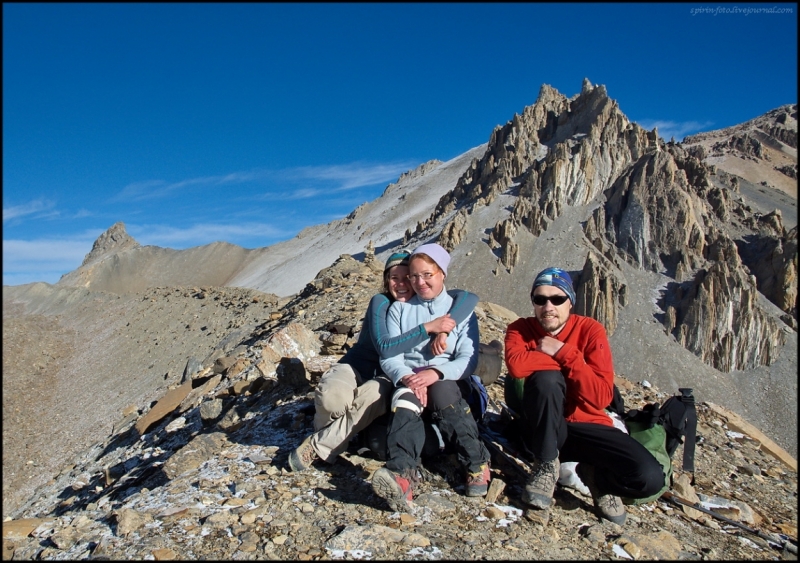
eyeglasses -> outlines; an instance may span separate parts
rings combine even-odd
[[[549,301],[555,306],[559,306],[565,303],[569,298],[568,296],[556,295],[551,296],[537,295],[532,295],[532,300],[534,305],[543,306]]]
[[[427,281],[431,279],[436,273],[425,272],[420,274],[411,274],[406,276],[409,281],[417,281],[420,279]]]

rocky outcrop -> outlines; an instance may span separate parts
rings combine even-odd
[[[668,285],[664,299],[665,327],[681,344],[718,370],[725,372],[772,364],[785,338],[782,328],[758,305],[756,281],[742,262],[733,239],[719,226],[735,221],[743,227],[758,228],[751,236],[763,241],[757,250],[750,252],[753,267],[759,272],[763,287],[773,288],[777,282],[796,278],[796,257],[784,257],[783,246],[774,235],[783,232],[779,217],[751,215],[723,188],[712,183],[709,167],[681,147],[669,143],[665,150],[643,155],[605,192],[606,204],[596,209],[584,228],[586,236],[605,258],[613,262],[616,254],[635,267],[656,272],[664,272],[677,281]],[[596,307],[596,312],[610,323],[608,307]],[[773,250],[771,262],[765,263],[765,244]],[[789,290],[787,295],[796,302],[796,293]]]
[[[695,134],[685,137],[682,144],[687,145],[693,145],[700,142],[721,137],[732,137],[737,135],[741,137],[744,132],[757,131],[793,148],[797,148],[797,104],[786,104],[744,123],[714,131]],[[726,143],[720,146],[731,146]]]
[[[465,210],[461,208],[443,228],[439,240],[439,244],[449,252],[453,250],[456,246],[462,242],[466,234],[466,226],[467,216]]]
[[[754,277],[746,275],[734,243],[721,237],[709,246],[710,261],[708,267],[699,270],[691,281],[667,289],[661,306],[666,311],[665,326],[678,342],[720,371],[727,372],[771,364],[776,359],[778,351],[785,339],[785,334],[772,317],[766,315],[758,303],[758,293]]]
[[[619,280],[616,268],[606,259],[594,253],[589,253],[579,279],[575,283],[576,302],[574,311],[579,314],[591,317],[600,322],[604,325],[609,336],[614,334],[618,321],[618,309],[627,305],[627,286]]]
[[[494,250],[499,253],[500,262],[511,272],[519,259],[519,247],[514,240],[517,232],[517,228],[515,223],[511,218],[500,221],[492,230],[490,236],[490,243]]]
[[[686,173],[681,170],[672,154],[667,151],[659,151],[640,157],[606,192],[606,203],[595,211],[593,224],[604,230],[604,235],[613,246],[617,247],[628,262],[637,267],[656,272],[665,269],[676,271],[679,265],[691,270],[697,267],[704,251],[705,241],[703,205],[691,191]]]
[[[663,318],[667,332],[710,365],[725,372],[773,363],[784,336],[781,328],[765,314],[755,298],[759,289],[791,317],[796,318],[797,291],[789,286],[797,279],[796,244],[786,237],[778,214],[757,214],[738,195],[738,178],[704,162],[712,152],[731,152],[762,161],[784,140],[770,137],[773,132],[796,129],[796,106],[786,106],[732,130],[713,147],[665,143],[655,130],[648,132],[626,118],[603,87],[584,80],[580,94],[568,99],[547,85],[542,86],[536,103],[493,131],[482,158],[474,159],[451,191],[442,197],[431,216],[406,233],[404,243],[429,237],[443,224],[438,240],[450,251],[469,238],[467,218],[502,195],[511,197],[508,215],[498,220],[485,240],[509,275],[519,261],[519,233],[524,229],[537,238],[568,209],[597,204],[583,227],[587,240],[599,253],[586,258],[582,306],[587,314],[601,319],[612,333],[625,300],[625,284],[619,281],[621,263],[675,280],[668,288],[683,288],[680,297],[666,296],[672,310]],[[729,330],[726,320],[731,316],[744,320]],[[688,288],[704,286],[709,295]],[[739,258],[736,245],[747,251]],[[717,264],[725,254],[726,264]]]
[[[740,154],[759,159],[765,158],[764,146],[760,140],[751,134],[746,133],[739,135],[732,135],[729,139],[715,143],[712,147],[712,153],[722,153],[726,151],[734,151]]]
[[[773,167],[778,171],[790,178],[797,180],[798,178],[797,169],[797,165],[785,165],[778,167]]]
[[[796,321],[791,325],[796,328],[798,292],[798,263],[797,226],[783,236],[757,233],[746,237],[742,240],[737,242],[738,249],[744,263],[756,279],[758,290],[777,306]]]
[[[525,225],[537,237],[551,220],[559,216],[563,205],[585,205],[606,188],[630,162],[646,152],[657,148],[656,135],[630,123],[607,93],[604,85],[594,86],[585,79],[581,93],[570,100],[548,85],[543,85],[536,102],[503,126],[494,129],[482,158],[476,159],[459,179],[454,189],[441,198],[433,214],[421,227],[426,229],[457,208],[490,204],[494,197],[509,190],[517,190],[519,197],[512,214],[517,225]]]
[[[782,106],[769,112],[755,121],[759,127],[766,135],[779,141],[797,150],[798,142],[797,115],[797,104]]]
[[[112,254],[139,247],[141,246],[137,241],[128,235],[123,222],[118,222],[113,225],[96,239],[91,250],[85,257],[82,266],[86,266],[94,262],[102,259]]]
[[[336,284],[340,283],[342,279],[361,284],[373,285],[383,272],[383,264],[373,258],[363,263],[358,261],[348,254],[343,254],[330,266],[320,271],[313,281],[309,283],[299,297],[302,298],[318,290],[328,290]]]

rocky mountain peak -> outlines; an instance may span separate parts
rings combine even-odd
[[[98,237],[94,243],[92,249],[85,257],[82,266],[85,266],[113,254],[140,247],[140,244],[127,233],[123,222],[117,222]]]
[[[588,239],[610,264],[625,262],[638,269],[665,273],[677,283],[701,283],[707,272],[723,267],[727,272],[725,279],[734,288],[712,285],[713,293],[692,292],[693,305],[676,298],[664,318],[664,326],[682,344],[716,368],[726,372],[770,364],[786,338],[780,322],[764,316],[755,297],[759,286],[767,288],[785,287],[785,280],[796,278],[797,258],[781,250],[794,244],[780,223],[780,214],[754,214],[722,178],[715,178],[715,170],[700,159],[702,155],[661,139],[628,120],[602,86],[594,86],[586,79],[579,95],[569,100],[544,85],[535,104],[492,133],[485,155],[472,163],[451,192],[442,197],[429,219],[417,227],[420,238],[444,223],[439,241],[450,250],[469,238],[469,216],[507,192],[515,195],[510,214],[495,224],[488,238],[501,266],[511,273],[519,261],[521,229],[539,238],[566,210],[598,202],[583,229]],[[603,300],[586,300],[584,314],[608,320],[610,332],[618,313],[610,309],[624,306],[612,293]],[[735,241],[744,230],[748,233],[740,245],[776,248],[770,270],[751,253],[745,253],[749,263],[740,260]],[[796,296],[765,290],[774,303],[784,308],[790,326],[796,326]],[[606,272],[605,289],[625,287],[621,273]],[[597,272],[600,261],[594,258],[583,266],[586,273]],[[724,320],[731,307],[742,321],[733,325]],[[593,291],[600,287],[598,279],[583,280]],[[723,246],[727,248],[725,266],[718,266]],[[746,355],[741,349],[762,350],[772,350]],[[689,314],[692,307],[699,307],[706,314]],[[740,354],[730,352],[733,341]],[[681,331],[695,334],[689,339]]]

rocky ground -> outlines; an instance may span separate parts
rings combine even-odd
[[[155,400],[116,410],[111,431],[92,441],[90,429],[75,426],[91,444],[65,460],[32,493],[4,512],[3,559],[556,559],[790,559],[796,559],[797,515],[797,474],[791,458],[781,456],[766,437],[743,432],[742,425],[711,403],[699,403],[695,482],[678,473],[673,490],[713,511],[772,538],[773,542],[704,513],[658,501],[629,509],[624,527],[600,521],[591,511],[591,499],[573,488],[560,487],[550,511],[527,510],[520,501],[522,481],[517,469],[498,458],[493,459],[493,485],[486,498],[465,498],[461,473],[448,454],[427,462],[412,514],[391,513],[370,487],[370,476],[383,464],[354,444],[334,465],[321,464],[302,474],[288,472],[287,455],[312,430],[313,384],[359,330],[360,317],[379,282],[380,264],[342,257],[294,299],[259,310],[260,322],[227,331],[221,328],[244,314],[239,306],[217,308],[218,331],[191,368],[150,390]],[[477,310],[483,342],[500,339],[514,314],[483,301]],[[618,382],[629,409],[648,401],[662,402],[674,389],[660,390],[620,373]],[[30,326],[14,329],[4,321],[4,336],[30,334],[67,346],[73,332],[48,332],[48,319],[26,318]],[[38,423],[32,408],[26,426],[9,433],[6,423],[6,349],[4,353],[4,471],[8,444],[20,459],[26,435]],[[38,351],[30,342],[16,342],[11,367],[34,362]],[[148,293],[154,305],[184,291],[162,289]],[[34,391],[18,390],[16,405],[39,400]],[[488,387],[496,405],[503,399],[500,380]],[[173,298],[168,317],[188,307],[183,299]],[[146,370],[148,360],[136,357],[131,362]],[[45,357],[44,370],[59,360]],[[192,355],[176,348],[181,359]]]
[[[155,288],[135,294],[121,295],[34,284],[17,300],[7,298],[4,287],[3,320],[3,512],[4,516],[62,468],[76,452],[83,451],[112,434],[123,409],[144,410],[170,386],[180,381],[188,362],[203,362],[227,336],[240,337],[271,316],[277,298],[257,291],[228,288]]]

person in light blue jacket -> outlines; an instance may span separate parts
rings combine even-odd
[[[388,458],[385,467],[375,472],[372,481],[373,490],[396,511],[410,510],[414,485],[419,479],[418,468],[425,439],[425,433],[422,415],[426,408],[446,441],[455,448],[457,456],[466,471],[466,496],[482,496],[486,494],[490,478],[489,453],[479,437],[477,426],[464,395],[470,387],[468,382],[478,363],[479,337],[478,322],[473,313],[448,333],[446,349],[436,354],[423,344],[416,344],[406,351],[381,359],[381,368],[395,385],[391,405],[392,414],[387,439]],[[439,244],[425,244],[416,249],[409,258],[409,279],[417,295],[404,303],[397,301],[388,309],[387,326],[389,336],[398,336],[419,325],[446,313],[453,303],[444,285],[451,256]]]

